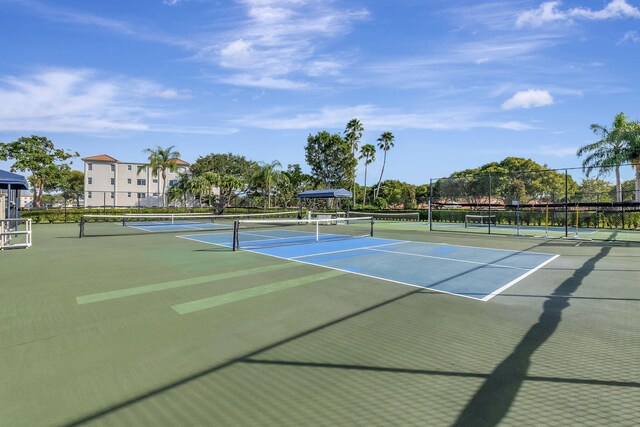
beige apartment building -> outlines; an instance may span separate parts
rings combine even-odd
[[[167,177],[166,182],[162,182],[161,174],[154,176],[147,163],[140,163],[122,162],[106,154],[82,158],[84,162],[84,207],[157,207],[164,206],[163,195],[166,201],[166,190],[183,174],[188,173],[189,163],[179,159],[176,161],[178,172],[167,171]]]

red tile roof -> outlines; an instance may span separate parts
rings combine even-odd
[[[86,161],[95,161],[114,162],[118,162],[118,160],[112,157],[105,154],[100,154],[102,155],[93,156],[82,158],[81,159],[81,160]]]

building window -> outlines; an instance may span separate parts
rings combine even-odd
[[[116,193],[112,192],[110,194],[111,199],[114,199],[115,198],[115,194]]]
[[[111,164],[110,167],[111,167],[111,171],[114,171],[115,173],[115,164]]]
[[[132,165],[128,165],[127,168],[130,172],[132,169]]]
[[[92,171],[90,170],[92,170],[92,165],[93,167],[92,163],[88,163],[88,170]]]
[[[128,192],[127,195],[128,198],[132,197],[131,196],[131,192]]]
[[[91,185],[92,183],[92,177],[88,177],[88,184]]]
[[[88,192],[88,196],[87,196],[90,200],[92,197],[92,192]]]
[[[131,184],[132,181],[131,178],[128,178],[127,180],[127,184]]]
[[[158,179],[154,179],[152,180],[153,184],[157,184],[158,183]]]
[[[146,167],[144,166],[140,166],[138,172],[138,173],[143,172],[147,171],[146,170]]]
[[[146,185],[146,179],[137,179],[137,185],[144,185],[142,186]]]
[[[111,178],[110,181],[111,185],[115,185],[115,178]]]
[[[178,180],[170,180],[169,183],[169,187],[172,187],[176,185],[177,181]]]
[[[138,199],[142,199],[146,198],[146,194],[144,193],[137,193],[137,197]]]
[[[153,193],[153,196],[156,197],[158,196],[158,193]]]

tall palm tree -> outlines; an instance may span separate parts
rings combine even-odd
[[[640,203],[640,121],[637,121],[630,123],[623,137],[625,144],[623,150],[623,156],[626,161],[630,162],[635,171],[635,201]]]
[[[379,193],[383,175],[386,162],[387,151],[394,147],[394,135],[390,132],[384,132],[377,140],[379,149],[383,150],[384,154],[383,159],[383,163],[381,172],[377,187],[375,192],[374,197],[377,198]]]
[[[260,166],[257,172],[256,179],[256,183],[258,187],[263,189],[267,194],[267,208],[271,208],[271,191],[275,177],[277,173],[276,169],[282,166],[278,160],[275,160],[270,163],[262,162],[259,163]]]
[[[345,140],[351,148],[352,154],[354,159],[358,150],[358,145],[363,133],[364,129],[361,123],[357,118],[352,118],[347,124],[344,132]],[[356,195],[356,171],[357,163],[355,163],[353,173],[353,202],[355,205]]]
[[[620,172],[620,166],[625,160],[623,149],[625,145],[624,135],[628,128],[627,116],[623,113],[619,113],[614,119],[611,129],[597,124],[591,124],[591,129],[600,139],[594,143],[588,144],[580,148],[577,152],[578,157],[586,156],[583,161],[583,168],[588,176],[594,169],[598,169],[598,176],[608,173],[612,170],[615,170],[616,182],[616,202],[622,202],[622,196]]]
[[[160,184],[160,179],[158,179],[158,192],[164,206],[165,204],[164,195],[166,187],[167,170],[168,171],[174,172],[178,170],[177,161],[180,156],[180,152],[172,150],[175,146],[164,148],[158,146],[154,149],[148,148],[142,151],[148,154],[149,166],[152,172],[152,175],[159,178],[159,173],[162,178],[162,187]]]
[[[375,146],[371,144],[366,144],[361,147],[359,159],[364,159],[365,168],[364,185],[363,205],[366,205],[367,181],[367,166],[375,161]]]

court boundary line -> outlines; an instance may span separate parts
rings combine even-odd
[[[458,262],[473,264],[485,266],[494,266],[499,268],[514,269],[521,270],[525,270],[529,271],[530,268],[502,265],[501,264],[489,263],[475,261],[471,261],[462,259],[457,259],[428,255],[418,254],[414,254],[407,252],[392,251],[388,250],[375,249],[371,249],[371,250],[379,252],[399,254],[404,255],[435,259]],[[519,252],[514,252],[515,253],[521,253]]]
[[[314,254],[304,255],[288,258],[289,259],[297,260],[298,259],[308,257],[328,255],[336,253],[340,253],[361,250],[373,250],[372,248],[388,246],[400,244],[405,243],[412,243],[409,241],[397,241],[393,243],[389,243],[378,245],[368,246],[360,248],[355,248],[333,251],[325,252]],[[381,239],[382,240],[393,240],[391,239]]]
[[[495,290],[491,293],[482,299],[484,301],[488,301],[501,293],[505,290],[511,287],[523,279],[527,277],[559,257],[561,255],[557,254],[546,261],[542,263],[528,272]]]
[[[242,251],[268,256],[278,259],[329,269],[340,271],[360,276],[427,290],[484,302],[488,301],[499,294],[540,269],[552,261],[560,257],[560,255],[537,252],[535,254],[549,255],[551,258],[533,268],[487,295],[481,298],[472,296],[409,283],[397,280],[380,277],[344,269],[301,260],[297,257],[285,257],[262,252],[252,249],[242,249]],[[444,246],[453,246],[477,249],[494,250],[506,252],[527,254],[527,251],[516,251],[505,249],[488,248],[440,243],[424,242],[402,241],[398,241],[393,243],[383,245],[384,246],[407,243],[432,244]],[[226,244],[221,244],[195,239],[196,235],[192,236],[175,236],[188,240],[229,248]],[[366,247],[345,250],[325,252],[321,255],[328,255],[334,253],[354,251],[366,249]],[[305,255],[304,257],[313,256],[321,254]],[[375,237],[364,237],[374,239]],[[391,251],[380,251],[383,252],[393,252]]]

